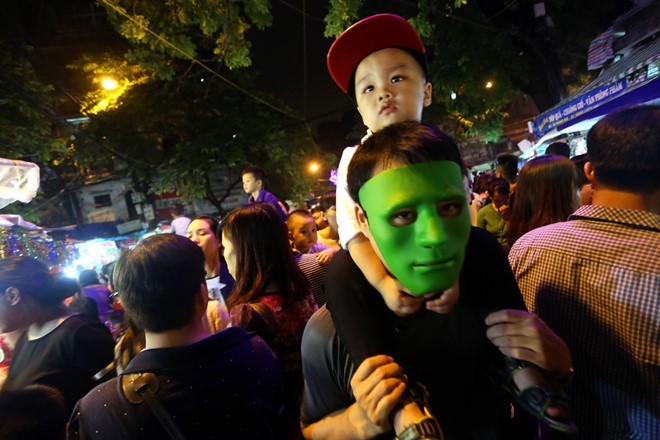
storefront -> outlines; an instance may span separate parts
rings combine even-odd
[[[535,156],[544,154],[546,146],[556,140],[562,139],[572,144],[573,154],[581,154],[574,149],[583,144],[587,132],[596,122],[610,112],[622,108],[643,104],[660,103],[660,38],[647,44],[638,48],[603,70],[598,78],[558,104],[540,115],[534,121],[534,147],[526,151],[522,157],[527,160]]]

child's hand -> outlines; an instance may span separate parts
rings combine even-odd
[[[320,265],[327,265],[331,260],[335,254],[338,250],[339,249],[326,249],[322,251],[315,254],[317,261]]]
[[[431,311],[441,314],[449,313],[457,302],[460,295],[458,279],[453,286],[446,290],[438,297],[434,299],[430,299],[426,301],[426,308]],[[426,298],[431,298],[436,294],[425,295]]]
[[[396,279],[389,275],[381,280],[377,287],[388,307],[397,315],[402,317],[411,315],[419,310],[422,306],[425,300],[425,297],[417,297],[404,293],[406,290]]]

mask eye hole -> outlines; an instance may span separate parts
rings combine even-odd
[[[391,225],[395,227],[401,227],[409,225],[415,222],[417,218],[417,212],[412,209],[402,209],[391,215],[388,220]]]
[[[462,213],[463,209],[463,203],[455,202],[443,202],[438,204],[437,209],[438,214],[442,217],[457,217]]]

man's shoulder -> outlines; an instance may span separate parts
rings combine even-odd
[[[330,313],[325,306],[318,309],[308,322],[305,328],[301,345],[302,365],[305,382],[301,415],[301,422],[306,425],[316,422],[331,413],[348,406],[354,401],[350,384],[355,368],[348,352],[338,336]]]
[[[119,378],[115,377],[101,383],[95,387],[79,400],[77,407],[78,411],[95,412],[100,408],[111,408],[121,403],[121,400],[118,391],[119,391],[118,382]]]

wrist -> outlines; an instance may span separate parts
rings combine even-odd
[[[347,414],[348,423],[353,429],[354,438],[359,440],[372,438],[385,432],[386,430],[373,423],[364,413],[357,403],[353,403],[348,409]]]

